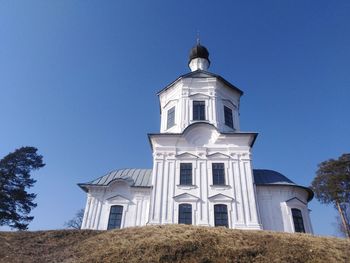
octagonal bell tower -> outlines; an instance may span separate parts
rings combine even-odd
[[[240,98],[243,94],[243,92],[220,76],[207,71],[210,65],[209,54],[207,48],[198,43],[190,50],[188,66],[189,65],[191,72],[181,76],[171,83],[158,93],[161,111],[161,122],[160,133],[181,133],[190,125],[197,122],[204,122],[212,124],[221,132],[232,132],[240,130],[239,117],[239,112]]]

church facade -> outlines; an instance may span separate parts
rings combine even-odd
[[[153,169],[126,169],[116,170],[92,181],[78,185],[87,193],[87,200],[81,229],[97,229],[101,230],[158,224],[189,224],[205,226],[221,226],[238,229],[246,229],[269,230],[289,232],[313,232],[309,214],[308,203],[313,197],[313,192],[308,188],[296,184],[283,175],[273,170],[252,169],[252,149],[258,133],[241,131],[239,120],[240,99],[243,92],[220,76],[207,71],[210,65],[208,49],[198,43],[190,51],[189,61],[190,73],[181,76],[158,92],[161,112],[160,132],[148,135],[153,155]]]

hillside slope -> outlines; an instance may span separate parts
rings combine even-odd
[[[109,231],[65,230],[29,232],[0,232],[0,262],[133,262],[257,262],[350,262],[350,241],[342,239],[319,237],[303,234],[291,234],[262,231],[244,231],[221,228],[198,227],[183,225],[169,225],[165,226],[151,226]]]

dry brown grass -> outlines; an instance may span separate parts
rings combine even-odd
[[[67,230],[55,231],[23,232],[10,233],[6,232],[0,233],[0,262],[131,262],[256,262],[350,262],[350,241],[344,239],[317,237],[305,234],[291,234],[262,231],[244,231],[219,228],[200,227],[180,225],[169,225],[165,226],[152,226],[110,231],[71,231]]]

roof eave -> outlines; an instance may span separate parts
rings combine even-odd
[[[87,187],[86,188],[87,184],[81,183],[76,184],[85,192],[87,193],[88,192],[88,188]]]
[[[255,142],[258,135],[258,133],[253,133],[253,137],[254,136],[250,146],[252,148]]]
[[[193,73],[201,72],[205,73],[215,78],[216,78],[231,88],[237,91],[240,95],[241,97],[244,93],[244,92],[235,86],[219,75],[207,71],[201,70],[195,70],[197,71],[190,72],[180,76],[175,80],[156,93],[158,96],[163,92],[170,88],[176,83],[181,80],[188,77],[189,76],[195,74]]]

